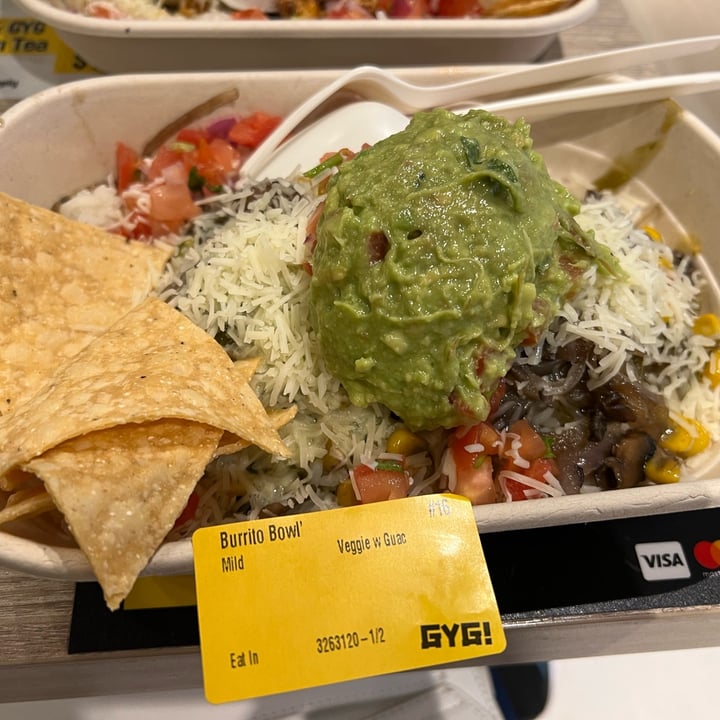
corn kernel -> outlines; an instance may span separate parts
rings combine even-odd
[[[710,383],[713,388],[720,386],[720,350],[717,349],[711,352],[709,360],[703,371],[703,375]]]
[[[322,463],[323,470],[326,474],[330,472],[337,467],[340,461],[330,452],[328,452],[323,456]]]
[[[693,324],[693,331],[696,335],[700,335],[706,337],[717,337],[720,333],[720,317],[713,313],[707,313],[697,317]]]
[[[654,456],[645,464],[645,471],[646,477],[654,483],[663,484],[669,484],[679,482],[680,478],[680,464],[672,458],[665,458]]]
[[[662,237],[660,233],[654,228],[650,226],[644,226],[642,229],[651,239],[657,242],[662,242]]]
[[[337,487],[336,494],[338,505],[342,507],[348,507],[359,504],[350,480],[346,480],[339,483]]]
[[[420,452],[426,448],[425,442],[422,438],[403,427],[399,427],[389,436],[386,446],[387,452],[407,456]]]
[[[683,425],[671,421],[671,426],[660,439],[660,446],[667,451],[685,459],[704,451],[710,444],[710,436],[707,430],[697,421],[689,418],[683,418]]]
[[[650,226],[643,226],[642,229],[649,238],[654,241],[659,243],[663,243],[663,238],[659,231]],[[672,269],[673,265],[672,260],[665,255],[659,258],[659,265],[666,269]]]

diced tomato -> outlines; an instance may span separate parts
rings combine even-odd
[[[186,161],[190,153],[181,153],[171,149],[166,146],[162,146],[157,152],[152,160],[148,173],[150,179],[156,179],[163,176],[167,169],[173,166],[186,167]]]
[[[134,203],[129,203],[126,201],[128,211],[127,216],[127,227],[124,225],[118,232],[124,236],[131,239],[140,239],[153,237],[152,229],[146,218],[133,207]]]
[[[523,474],[538,481],[547,482],[545,476],[548,472],[557,478],[559,472],[559,468],[556,461],[551,458],[538,458],[532,461],[529,468],[523,471]]]
[[[499,434],[489,423],[480,423],[470,428],[459,428],[451,437],[449,443],[449,451],[455,467],[456,484],[451,491],[468,497],[473,505],[494,503],[496,495],[493,479],[493,466],[491,456],[498,453]]]
[[[410,480],[408,473],[403,470],[373,468],[365,464],[360,464],[352,470],[353,482],[362,503],[369,503],[406,497],[409,490]]]
[[[544,457],[533,460],[528,468],[518,469],[508,457],[503,463],[503,469],[508,470],[541,483],[547,483],[547,479],[545,476],[548,472],[557,477],[559,471],[557,463],[551,458]],[[521,481],[514,478],[505,476],[504,480],[506,488],[513,500],[527,500],[532,498],[532,493],[537,491]],[[526,493],[531,492],[530,498]],[[541,497],[542,493],[537,495]]]
[[[163,184],[150,189],[149,193],[150,199],[150,219],[170,224],[186,222],[200,213],[199,209],[193,201],[190,191],[186,185],[170,184]]]
[[[282,118],[258,111],[246,117],[239,119],[230,130],[228,136],[229,140],[239,145],[254,148],[258,146],[277,126]]]
[[[496,501],[496,493],[493,478],[493,468],[492,459],[488,456],[479,456],[471,467],[466,465],[461,469],[456,469],[457,475],[456,485],[453,492],[468,498],[473,505],[490,504]]]
[[[240,156],[237,150],[228,142],[220,138],[214,138],[208,143],[203,139],[198,146],[196,158],[196,168],[197,172],[209,187],[219,186],[225,183],[229,174],[240,165]]]
[[[434,15],[440,17],[477,17],[483,15],[483,8],[478,0],[436,0],[433,12]]]
[[[465,449],[472,446],[480,445],[484,448],[482,452],[483,455],[497,455],[499,451],[501,442],[501,435],[492,425],[486,422],[482,422],[472,426],[459,428],[454,431],[452,440],[450,441],[452,445],[457,444],[461,446]]]
[[[523,475],[540,482],[546,482],[545,475],[548,470],[557,476],[557,466],[554,460],[547,458],[547,448],[542,436],[535,431],[526,419],[514,423],[509,429],[505,443],[501,434],[490,423],[482,422],[468,428],[457,428],[451,436],[448,445],[455,468],[456,484],[452,491],[469,497],[473,504],[495,503],[496,495],[494,475],[509,471]],[[527,499],[525,492],[529,486],[506,476],[504,482],[514,501]]]
[[[209,141],[200,133],[184,140],[193,149],[179,150],[172,147],[162,147],[153,159],[149,173],[151,179],[163,177],[172,184],[189,183],[192,168],[208,186],[221,186],[226,180],[228,175],[241,164],[241,153],[226,140],[219,138],[214,138]]]
[[[184,129],[177,134],[175,141],[161,147],[153,157],[145,179],[151,181],[163,180],[162,184],[154,183],[147,190],[150,200],[150,209],[146,217],[136,209],[134,198],[123,196],[133,229],[123,231],[124,235],[134,238],[155,237],[179,231],[186,222],[198,215],[200,211],[193,200],[193,192],[210,192],[225,184],[229,176],[241,165],[241,152],[228,141],[218,137],[210,138],[204,130]],[[125,146],[117,145],[118,183],[122,191],[134,180],[140,166],[138,156]]]
[[[551,458],[537,458],[530,463],[530,467],[519,470],[514,467],[506,467],[514,472],[527,477],[538,482],[547,483],[546,475],[548,472],[557,477],[559,470],[556,461]],[[509,492],[513,501],[524,500],[530,499],[526,493],[529,490],[532,494],[533,489],[526,484],[513,478],[506,476],[504,481],[508,492]]]
[[[126,212],[126,222],[117,232],[125,237],[132,239],[148,239],[153,237],[152,229],[145,216],[137,209],[137,198],[133,195],[124,195],[122,199]]]
[[[388,13],[388,17],[401,18],[407,18],[411,19],[428,17],[429,13],[428,0],[393,0]]]
[[[518,449],[518,453],[524,460],[531,461],[541,458],[547,454],[547,447],[541,435],[534,430],[527,420],[521,419],[512,424],[508,430],[509,433],[519,436],[520,445]]]
[[[505,480],[505,486],[513,501],[521,501],[529,499],[525,492],[532,489],[528,487],[528,486],[512,478],[506,477]]]
[[[121,193],[139,179],[139,165],[140,157],[138,153],[128,146],[121,142],[117,142],[115,156],[118,192]]]
[[[105,19],[122,19],[123,16],[121,12],[105,3],[90,2],[86,7],[85,12],[89,17]]]
[[[191,144],[197,146],[203,141],[207,141],[207,134],[205,130],[194,128],[185,128],[178,131],[176,138],[177,142]]]
[[[181,526],[192,519],[195,515],[199,506],[199,496],[197,492],[193,490],[189,497],[185,507],[176,520],[174,526],[176,528]]]
[[[197,173],[202,179],[206,183],[212,186],[221,185],[224,179],[226,173],[222,168],[218,167],[215,157],[210,145],[204,139],[198,146],[194,159],[196,164],[194,166]],[[191,186],[192,191],[198,189]]]
[[[228,173],[237,168],[239,160],[239,152],[228,142],[220,138],[215,138],[210,141],[209,147],[215,163],[223,172]]]

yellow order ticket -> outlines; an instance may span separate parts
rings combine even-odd
[[[197,602],[205,693],[209,702],[220,703],[501,653],[507,644],[469,500],[451,495],[429,495],[328,511],[204,528],[193,534]]]

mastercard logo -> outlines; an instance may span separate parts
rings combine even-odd
[[[693,554],[697,562],[703,567],[710,570],[714,570],[720,568],[720,540],[716,540],[712,542],[704,540],[696,543],[693,550]]]

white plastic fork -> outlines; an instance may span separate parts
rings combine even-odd
[[[492,113],[522,115],[532,120],[551,115],[617,107],[654,101],[672,97],[686,96],[720,89],[720,71],[704,72],[576,87],[499,100],[491,103],[480,103],[476,105]],[[258,163],[253,170],[265,177],[287,177],[299,168],[307,170],[315,165],[323,153],[345,147],[358,151],[365,142],[372,144],[405,127],[410,119],[405,114],[388,105],[372,101],[361,101],[340,108],[326,115],[293,137],[274,152],[261,167]]]
[[[320,106],[341,90],[353,90],[365,98],[383,102],[404,113],[409,113],[437,106],[448,106],[458,103],[481,99],[487,96],[604,74],[628,68],[633,65],[706,52],[720,47],[720,34],[638,46],[562,60],[522,69],[438,86],[420,86],[401,80],[391,73],[374,66],[360,66],[340,76],[305,101],[286,117],[245,162],[244,173],[249,177],[255,177],[266,164],[278,146]]]

